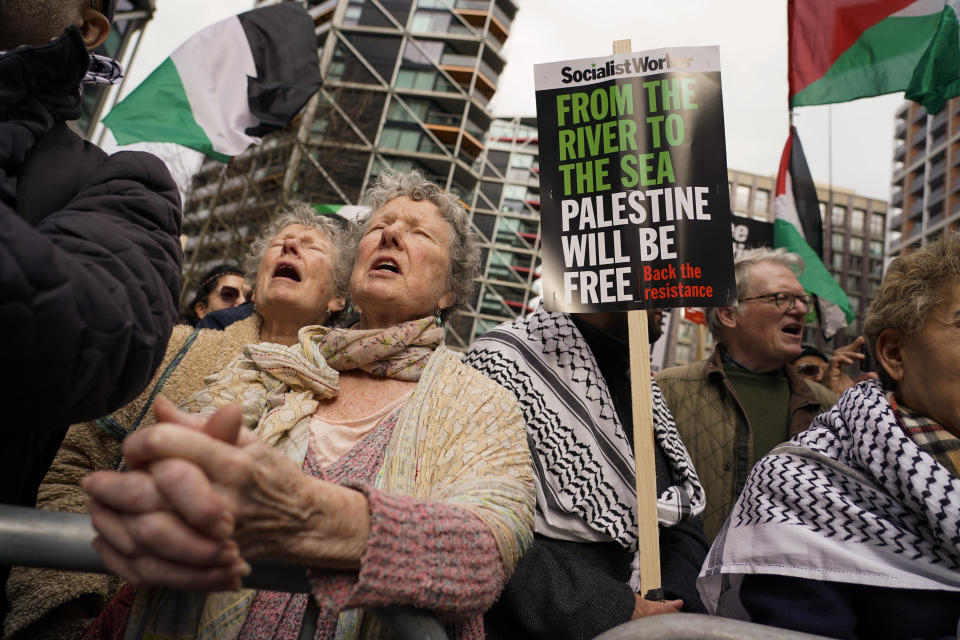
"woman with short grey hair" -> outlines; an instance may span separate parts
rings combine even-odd
[[[292,225],[298,225],[315,230],[319,233],[330,238],[335,257],[333,261],[334,269],[333,276],[336,296],[346,297],[353,255],[349,249],[344,250],[342,239],[349,223],[333,216],[319,214],[307,203],[295,201],[286,205],[260,232],[251,244],[244,262],[248,282],[251,286],[255,285],[262,259],[272,241],[282,230]]]
[[[415,170],[407,173],[390,171],[380,174],[366,193],[364,199],[372,212],[360,221],[352,238],[355,243],[366,233],[375,212],[391,200],[402,197],[415,201],[428,201],[436,207],[439,214],[450,225],[450,267],[447,282],[457,298],[453,305],[440,310],[440,316],[444,321],[457,309],[469,303],[475,288],[474,276],[480,271],[480,256],[479,239],[472,230],[468,214],[455,194],[442,188]]]

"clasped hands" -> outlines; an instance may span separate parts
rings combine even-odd
[[[158,424],[127,436],[122,447],[129,471],[99,471],[81,481],[88,495],[88,509],[98,535],[93,544],[107,568],[135,586],[158,586],[201,591],[236,590],[250,571],[248,560],[267,557],[300,564],[340,569],[359,568],[371,530],[367,497],[357,491],[304,475],[296,463],[263,444],[242,426],[239,406],[225,406],[208,419],[184,413],[163,397],[154,403]]]

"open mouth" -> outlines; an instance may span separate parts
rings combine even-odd
[[[291,265],[282,263],[276,266],[273,276],[275,278],[284,278],[292,280],[296,282],[300,282],[301,278],[299,273],[295,267]]]
[[[399,274],[400,271],[397,265],[392,259],[386,258],[381,258],[376,261],[373,266],[373,270],[380,271],[387,271]]]
[[[798,336],[802,335],[802,325],[791,324],[783,327],[782,330],[785,333],[792,335]]]

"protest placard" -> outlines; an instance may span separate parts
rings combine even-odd
[[[774,248],[774,223],[736,215],[732,217],[731,230],[733,243],[732,247],[734,258],[739,257],[743,252],[753,248],[762,247]]]
[[[724,306],[735,298],[730,237],[730,214],[718,48],[698,47],[659,50],[535,65],[539,137],[544,304],[550,311],[591,312],[689,306]]]

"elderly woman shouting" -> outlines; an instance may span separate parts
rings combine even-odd
[[[809,430],[777,448],[757,463],[738,502],[709,555],[698,585],[709,609],[728,616],[839,638],[954,638],[960,630],[960,320],[960,236],[953,234],[893,261],[865,318],[865,337],[880,368],[881,382],[865,381],[845,392],[832,410],[819,416]]]
[[[507,391],[463,364],[442,346],[441,320],[470,293],[479,253],[457,198],[415,174],[382,175],[368,197],[374,213],[361,225],[349,290],[362,318],[352,330],[305,327],[293,348],[264,342],[250,347],[186,406],[205,417],[218,407],[238,403],[249,431],[237,430],[237,407],[225,407],[208,419],[168,414],[170,421],[130,438],[123,445],[133,473],[95,475],[86,481],[100,552],[108,567],[136,584],[207,590],[214,593],[171,595],[151,589],[140,590],[127,629],[128,637],[202,637],[217,630],[223,638],[294,638],[315,626],[319,639],[379,634],[375,618],[363,615],[363,607],[400,604],[432,610],[451,624],[457,637],[482,638],[482,613],[493,601],[531,539],[533,496],[532,473],[520,408]],[[304,566],[313,596],[237,590],[250,558],[279,558]]]
[[[153,402],[160,392],[175,403],[181,403],[203,388],[205,377],[224,368],[246,345],[264,340],[284,344],[295,344],[300,326],[326,323],[343,308],[353,255],[340,251],[342,228],[331,218],[319,216],[305,204],[295,202],[279,213],[251,245],[245,267],[258,293],[257,309],[253,316],[228,326],[225,331],[197,330],[185,325],[175,327],[164,360],[150,384],[139,397],[110,416],[72,426],[38,492],[38,506],[43,509],[82,512],[86,509],[86,495],[80,487],[80,480],[92,471],[117,468],[121,459],[121,443],[127,434],[154,424]],[[14,568],[8,584],[11,611],[6,620],[5,633],[33,637],[77,637],[123,584],[118,578],[95,574],[72,574],[38,569]]]

